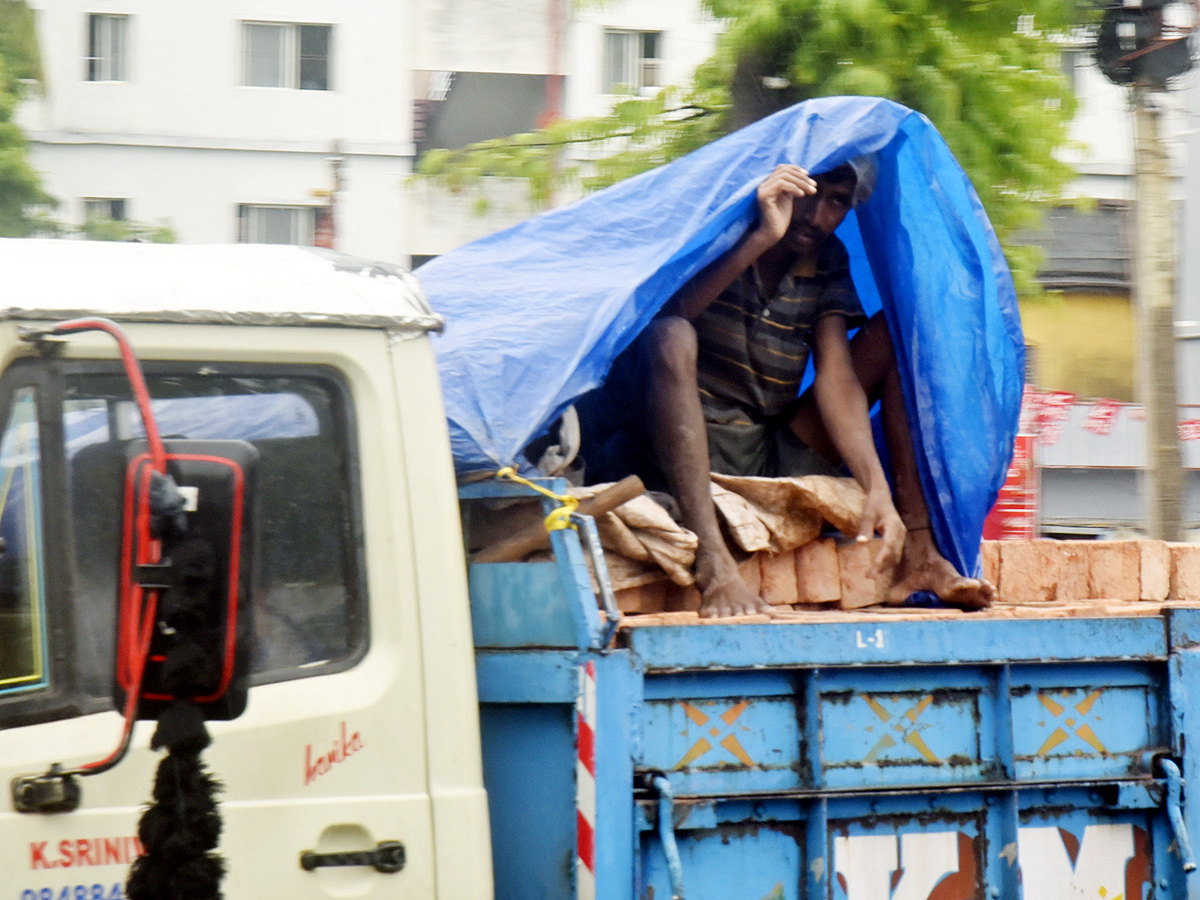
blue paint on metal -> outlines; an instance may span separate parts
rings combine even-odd
[[[1159,764],[1166,776],[1167,786],[1166,809],[1178,847],[1184,873],[1195,871],[1197,867],[1184,819],[1182,795],[1182,776],[1178,767],[1171,759],[1162,759]]]
[[[542,563],[519,562],[472,564],[468,570],[475,647],[567,647],[600,649],[610,644],[618,617],[602,617],[577,528],[562,528],[548,533],[554,562]],[[473,500],[526,498],[538,500],[545,516],[560,506],[557,501],[522,485],[503,482],[483,482],[459,488],[459,497],[464,509],[464,522],[470,519]],[[559,495],[565,494],[570,487],[564,479],[541,479],[539,485]],[[586,522],[586,527],[595,528],[589,517],[572,517]],[[607,572],[601,570],[601,585],[607,582]]]
[[[562,601],[570,616],[574,631],[573,645],[581,649],[601,647],[602,626],[598,606],[577,532],[572,529],[560,529],[550,533],[551,544],[562,582]]]
[[[685,896],[683,872],[674,830],[674,793],[669,779],[661,775],[656,775],[652,780],[652,785],[658,793],[657,824],[657,832],[667,864],[670,883],[672,900],[684,900]]]
[[[687,879],[687,900],[801,900],[802,879],[800,874],[805,864],[803,826],[795,823],[764,823],[720,829],[690,831],[676,834],[682,867]],[[671,894],[670,874],[660,839],[652,832],[643,835],[640,848],[644,877],[643,897],[663,898]]]
[[[576,535],[563,534],[559,569],[544,563],[540,575],[512,579],[504,564],[476,567],[509,584],[483,588],[509,598],[486,608],[496,617],[517,605],[539,591],[566,614],[564,646],[533,649],[528,642],[541,624],[519,619],[508,629],[516,647],[477,650],[486,782],[492,797],[499,897],[571,897],[573,893],[575,714],[580,665],[596,664],[596,896],[621,900],[668,896],[673,888],[669,859],[645,776],[666,775],[675,794],[673,828],[690,900],[846,898],[847,869],[836,856],[875,846],[901,860],[932,847],[947,864],[945,895],[1031,898],[1015,848],[1033,838],[1066,842],[1051,862],[1067,882],[1084,885],[1070,848],[1105,844],[1091,826],[1116,826],[1133,848],[1128,878],[1153,877],[1155,896],[1200,896],[1200,885],[1173,854],[1164,780],[1154,778],[1153,761],[1169,754],[1181,762],[1184,789],[1199,783],[1200,661],[1200,616],[1094,620],[887,622],[867,629],[851,624],[639,628],[623,634],[627,649],[608,651],[580,648],[599,634],[571,610],[595,605]],[[1195,802],[1182,804],[1178,817],[1195,847],[1200,831]],[[908,895],[916,876],[899,865],[884,896]],[[1147,900],[1149,887],[1140,881],[1135,898]]]
[[[607,647],[611,642],[623,617],[617,605],[608,571],[604,553],[594,519],[589,516],[574,514],[571,519],[581,534],[581,542],[591,564],[591,570],[599,589],[599,598],[603,613],[603,621],[599,623],[599,630],[594,641],[588,645],[598,648]]]
[[[759,669],[755,671],[725,671],[717,670],[670,673],[656,673],[647,677],[645,683],[645,700],[737,697],[750,694],[756,697],[779,696],[793,696],[797,690],[797,672]]]
[[[637,733],[641,717],[642,675],[636,659],[626,652],[607,652],[600,654],[586,654],[584,658],[594,660],[596,676],[596,710],[597,720],[595,737],[596,813],[596,897],[605,900],[634,900],[635,841],[634,808],[632,793],[634,777],[634,752],[639,739]]]
[[[1173,650],[1183,650],[1190,649],[1200,646],[1200,608],[1190,608],[1178,607],[1165,610],[1167,618],[1170,640],[1170,644]]]
[[[821,693],[822,761],[826,783],[831,788],[871,785],[886,786],[931,783],[947,784],[987,780],[996,776],[998,766],[993,754],[995,717],[991,681],[973,670],[922,669],[905,672],[902,682],[895,672],[874,669],[857,671],[835,670],[824,673]]]
[[[824,797],[813,800],[805,811],[807,815],[805,834],[805,864],[800,876],[805,887],[805,896],[812,898],[828,896],[829,890],[828,886],[832,873],[832,850],[829,838],[828,813],[828,803]]]
[[[478,693],[480,703],[547,703],[574,704],[578,691],[578,671],[581,655],[576,651],[534,650],[511,651],[491,650],[478,650],[476,654],[476,672]]]
[[[574,706],[533,704],[482,704],[480,711],[484,783],[488,792],[496,894],[496,900],[528,900],[533,897],[566,898],[574,895],[573,879],[575,848],[575,745],[573,731]]]
[[[1169,670],[1172,713],[1173,748],[1182,763],[1185,795],[1190,792],[1190,801],[1184,806],[1184,818],[1192,847],[1200,846],[1200,803],[1194,801],[1200,782],[1200,687],[1200,649],[1194,649],[1194,643],[1179,641],[1185,648],[1173,653]],[[1181,894],[1177,887],[1182,886],[1188,898],[1200,898],[1200,870],[1184,874],[1176,862],[1173,877],[1177,886],[1176,897]],[[1188,627],[1182,617],[1172,616],[1172,626]],[[1191,632],[1200,635],[1200,627]]]
[[[788,697],[756,697],[751,703],[745,697],[710,698],[675,701],[659,700],[645,702],[643,726],[644,746],[640,764],[650,769],[669,772],[678,792],[690,794],[735,793],[750,791],[782,791],[802,787],[800,718],[794,693]]]
[[[567,595],[562,586],[560,568],[554,563],[496,563],[474,564],[468,568],[474,642],[476,647],[576,647],[579,640],[574,616],[566,601]]]
[[[1017,778],[1063,780],[1075,778],[1148,774],[1146,763],[1157,750],[1167,748],[1166,735],[1160,735],[1156,700],[1150,692],[1152,685],[1120,687],[1106,685],[1102,687],[1040,687],[1013,698],[1014,744]]]
[[[864,627],[855,623],[676,626],[631,629],[624,640],[645,662],[646,671],[727,668],[862,666],[959,665],[985,663],[1166,660],[1167,646],[1163,620],[1155,617],[1113,617],[1105,619],[1038,620],[906,621]]]

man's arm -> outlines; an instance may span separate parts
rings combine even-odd
[[[853,368],[845,316],[827,315],[816,322],[814,348],[815,379],[813,387],[819,413],[829,437],[853,476],[867,494],[857,539],[864,542],[878,533],[883,542],[873,562],[880,571],[891,569],[899,561],[904,545],[906,529],[895,507],[884,471],[875,446],[870,422],[867,396]]]
[[[803,168],[793,165],[780,165],[761,183],[757,191],[759,223],[728,253],[686,285],[671,300],[667,310],[688,320],[694,319],[767,251],[774,247],[784,235],[791,221],[793,198],[814,194],[817,189],[816,183]]]

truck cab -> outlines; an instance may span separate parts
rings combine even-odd
[[[62,241],[0,241],[7,297],[0,323],[0,776],[4,782],[105,758],[121,738],[122,721],[113,690],[126,448],[146,436],[113,340],[97,332],[31,342],[27,332],[84,314],[114,319],[137,349],[161,433],[169,439],[245,441],[256,450],[255,573],[248,609],[249,703],[233,721],[208,723],[213,742],[204,758],[224,787],[222,808],[226,896],[476,897],[490,893],[489,839],[481,773],[471,637],[452,466],[428,333],[442,327],[406,271],[293,248],[104,246]],[[160,755],[148,747],[154,722],[139,721],[126,757],[112,770],[79,779],[77,805],[68,810],[18,812],[13,802],[0,807],[0,896],[14,900],[122,897],[127,868],[140,851],[137,826]],[[384,841],[404,846],[404,868],[389,874],[368,867],[302,869],[299,854],[371,850]]]

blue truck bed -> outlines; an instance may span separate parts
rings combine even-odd
[[[1187,804],[1183,785],[1200,783],[1193,743],[1200,742],[1200,609],[1172,608],[1158,615],[1052,619],[896,617],[865,614],[830,623],[712,624],[619,629],[599,613],[578,534],[566,530],[553,534],[554,562],[472,565],[470,574],[486,783],[490,797],[497,897],[728,900],[912,900],[1190,897],[1200,888],[1189,848],[1200,836],[1200,816]],[[463,489],[464,515],[484,496],[519,496],[523,489],[490,485]]]

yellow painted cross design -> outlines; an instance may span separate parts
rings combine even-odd
[[[713,749],[715,745],[723,748],[746,766],[757,765],[743,747],[733,732],[734,723],[750,705],[750,701],[744,699],[718,716],[709,716],[687,701],[682,704],[683,710],[691,721],[702,728],[707,727],[707,736],[703,736],[698,739],[674,768],[678,770],[686,767]]]
[[[922,727],[917,720],[933,701],[932,695],[927,695],[906,711],[898,715],[891,713],[873,696],[863,695],[864,700],[885,725],[893,723],[892,728],[903,735],[903,741],[916,749],[925,760],[932,763],[942,762],[928,746],[920,734]],[[890,733],[886,733],[876,743],[864,758],[863,762],[874,763],[883,752],[897,745],[897,740]]]
[[[1108,751],[1086,720],[1078,724],[1074,716],[1063,717],[1073,709],[1081,718],[1088,716],[1097,700],[1103,692],[1099,690],[1093,690],[1079,703],[1069,708],[1054,700],[1045,693],[1039,693],[1038,698],[1042,705],[1061,721],[1037,752],[1038,756],[1047,754],[1069,740],[1070,736],[1066,728],[1071,728],[1076,736],[1102,754],[1108,755]]]

